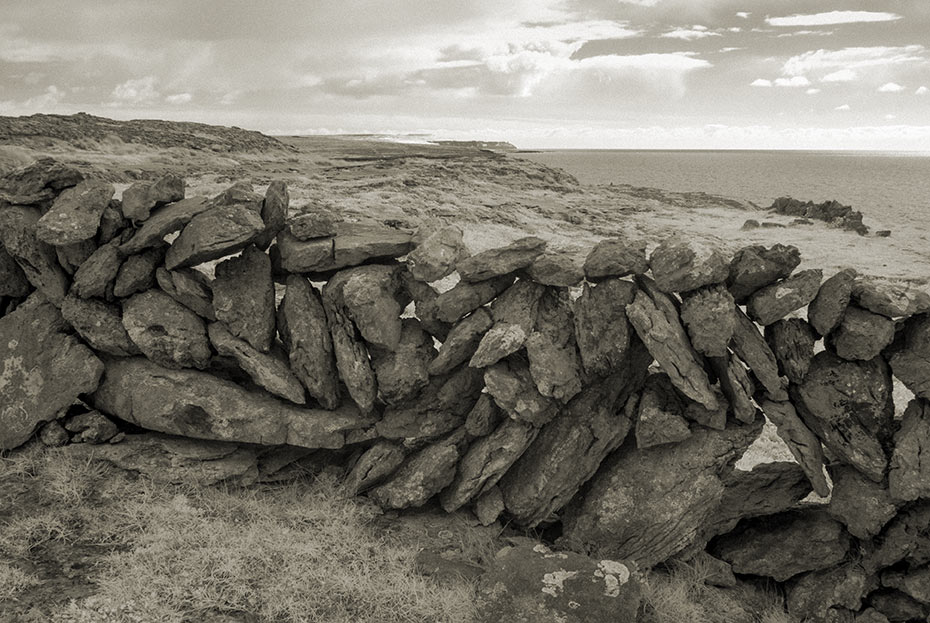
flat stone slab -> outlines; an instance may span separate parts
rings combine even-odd
[[[657,289],[666,293],[691,291],[701,287],[724,282],[729,275],[729,263],[720,251],[702,242],[678,238],[672,238],[662,242],[650,255],[649,263]]]
[[[547,242],[537,237],[523,237],[506,246],[481,252],[470,257],[458,263],[457,270],[463,281],[470,282],[478,282],[502,276],[527,267],[545,251]]]
[[[43,207],[49,205],[60,192],[79,183],[84,179],[82,173],[76,169],[44,156],[29,165],[12,170],[0,178],[0,203],[5,202],[14,205]]]
[[[120,246],[120,251],[125,255],[131,255],[149,247],[158,245],[162,243],[166,235],[179,231],[192,219],[199,214],[208,210],[213,207],[206,197],[191,197],[180,201],[166,205],[154,211],[135,233],[131,239]]]
[[[822,271],[818,269],[812,269],[799,272],[781,281],[763,288],[755,293],[749,298],[747,308],[748,315],[756,322],[761,325],[766,326],[807,305],[814,300],[820,289],[822,277]]]
[[[167,252],[165,261],[167,269],[172,270],[191,266],[233,254],[243,249],[259,236],[265,227],[260,215],[247,204],[233,204],[216,206],[198,214],[189,221]]]
[[[123,302],[123,323],[131,340],[151,360],[163,366],[178,369],[191,367],[201,369],[208,367],[212,354],[203,320],[192,311],[159,290],[150,290],[133,296]]]
[[[37,209],[23,206],[8,206],[0,210],[0,240],[6,250],[17,262],[32,285],[42,292],[47,299],[58,306],[70,287],[69,278],[58,263],[55,248],[36,238],[36,229],[40,214]]]
[[[408,232],[378,224],[342,222],[336,225],[337,235],[333,238],[329,238],[301,241],[287,230],[282,231],[278,237],[278,247],[281,255],[282,267],[285,271],[292,273],[320,273],[363,264],[373,260],[393,259],[407,254],[412,247],[412,235]]]

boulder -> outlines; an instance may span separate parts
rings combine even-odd
[[[455,431],[445,438],[410,455],[387,481],[369,490],[367,496],[383,509],[400,509],[421,506],[451,483],[455,476],[457,463],[461,456],[460,446],[463,439],[463,432]]]
[[[527,267],[546,250],[546,241],[536,237],[523,237],[506,246],[481,252],[459,262],[456,268],[462,280],[471,283],[484,281],[509,274],[513,272]]]
[[[841,357],[848,360],[869,360],[877,356],[895,339],[895,324],[892,319],[863,309],[853,305],[848,307],[840,324],[830,336],[830,341],[836,353]]]
[[[335,236],[337,232],[336,226],[341,220],[335,213],[315,206],[311,211],[287,218],[286,227],[287,231],[298,240],[305,241],[323,238],[329,238]]]
[[[412,247],[412,239],[410,233],[380,224],[343,222],[336,225],[337,233],[335,238],[300,241],[288,230],[281,231],[277,239],[282,261],[282,268],[289,273],[313,273],[326,272],[359,265],[373,261],[391,259],[406,255]]]
[[[749,368],[765,389],[772,400],[782,401],[787,400],[786,384],[779,374],[777,359],[757,327],[742,311],[737,308],[736,313],[736,322],[732,340],[730,345],[733,351]]]
[[[811,621],[828,621],[829,609],[839,607],[854,611],[860,611],[863,599],[869,591],[877,586],[877,579],[856,563],[847,563],[837,567],[803,574],[791,581],[787,589],[786,602],[788,613],[798,620]]]
[[[440,347],[438,355],[429,363],[428,374],[439,375],[447,373],[462,363],[466,362],[474,355],[483,335],[491,328],[493,322],[489,313],[484,308],[479,308],[455,324]]]
[[[103,444],[111,440],[120,432],[116,424],[98,411],[89,411],[69,418],[64,422],[64,427],[68,432],[72,433],[71,442],[76,443]]]
[[[930,605],[930,565],[907,571],[888,571],[882,574],[881,579],[882,586],[895,589],[907,595],[913,599],[923,604]]]
[[[901,336],[901,344],[893,346],[889,362],[894,374],[902,383],[918,397],[930,400],[930,315],[922,315],[909,320],[904,326]]]
[[[754,293],[748,300],[747,309],[749,316],[759,324],[766,326],[807,305],[815,298],[819,291],[823,272],[817,268],[798,272],[783,280],[763,288]]]
[[[284,229],[288,214],[290,199],[286,183],[279,180],[270,182],[263,199],[260,213],[265,229],[255,241],[255,246],[264,251],[268,248],[275,239],[278,233]]]
[[[367,449],[355,463],[344,480],[343,486],[350,495],[357,495],[369,489],[373,486],[381,482],[395,472],[403,463],[407,455],[405,449],[399,444],[390,441],[380,440]]]
[[[123,357],[141,354],[140,350],[131,340],[122,321],[122,312],[118,306],[96,299],[82,299],[69,294],[62,302],[61,309],[62,316],[74,329],[82,339],[96,351],[115,356]]]
[[[56,198],[51,207],[37,222],[36,233],[39,240],[55,246],[65,246],[96,237],[102,214],[115,193],[114,187],[110,184],[97,180],[85,180],[71,188],[66,189]]]
[[[6,202],[13,205],[26,206],[47,207],[62,191],[79,183],[85,179],[79,170],[43,156],[26,166],[11,170],[0,178],[0,203]]]
[[[150,289],[155,284],[155,272],[164,257],[165,249],[161,247],[154,247],[125,259],[117,273],[113,289],[113,295],[119,298],[125,298],[135,293]]]
[[[111,200],[101,216],[100,224],[96,241],[97,246],[106,244],[119,236],[125,235],[130,236],[130,224],[128,220],[123,217],[121,202],[115,200]]]
[[[130,338],[146,357],[165,367],[176,369],[193,367],[203,369],[208,366],[212,355],[203,320],[193,312],[159,290],[151,290],[135,295],[123,302],[123,323]]]
[[[135,232],[132,238],[121,245],[120,250],[125,256],[138,253],[144,249],[162,244],[165,236],[180,230],[196,216],[212,208],[212,204],[204,197],[191,197],[156,209],[151,215]]]
[[[537,389],[526,364],[518,360],[504,360],[485,369],[484,378],[488,393],[493,397],[498,406],[508,413],[511,418],[541,427],[552,419],[559,409],[553,400],[540,394]]]
[[[856,277],[856,272],[851,269],[845,269],[838,272],[822,283],[817,295],[808,308],[808,319],[811,325],[818,335],[825,336],[831,333],[839,324],[842,320],[850,301],[853,287]]]
[[[728,352],[728,344],[732,337],[736,321],[734,298],[721,284],[696,290],[685,296],[681,308],[681,318],[687,330],[694,349],[708,357],[725,357]]]
[[[645,274],[649,267],[646,257],[646,240],[629,240],[621,238],[612,238],[603,240],[597,243],[588,255],[584,264],[584,276],[591,281],[597,281],[610,277],[620,277]]]
[[[153,208],[162,205],[183,200],[185,195],[185,182],[183,178],[173,174],[168,174],[153,182],[140,181],[134,183],[125,190],[122,195],[122,212],[125,217],[134,221],[144,221],[149,218]]]
[[[306,278],[291,274],[287,279],[286,291],[277,312],[277,327],[287,350],[291,369],[310,394],[326,409],[335,409],[339,403],[339,386],[332,338],[320,296]]]
[[[273,394],[296,404],[305,404],[304,387],[290,369],[285,354],[273,350],[267,354],[259,351],[247,342],[234,336],[223,322],[216,322],[209,325],[208,332],[211,343],[219,355],[233,358],[241,369],[246,372],[255,384]]]
[[[233,335],[247,342],[255,349],[267,353],[276,335],[275,316],[275,294],[270,262],[268,255],[253,245],[249,245],[240,255],[223,261],[216,266],[215,277],[212,285],[214,313],[217,320],[222,321]]]
[[[56,256],[59,264],[65,271],[68,275],[73,275],[77,270],[93,253],[98,247],[94,238],[63,246],[58,246],[54,247]]]
[[[116,278],[123,261],[115,241],[111,242],[98,248],[80,267],[74,275],[71,293],[81,298],[103,297],[112,298]]]
[[[539,284],[556,287],[573,287],[579,285],[584,279],[583,261],[585,257],[581,252],[566,250],[554,250],[547,247],[546,251],[535,259],[527,268],[525,272],[527,278]]]
[[[479,620],[515,623],[585,623],[593,621],[637,621],[642,599],[642,580],[635,565],[627,561],[597,560],[572,552],[554,552],[541,544],[534,546],[528,544],[502,549],[496,556],[478,586],[477,600]]]
[[[856,280],[852,292],[852,298],[859,306],[874,313],[883,315],[891,318],[908,317],[930,311],[930,294],[924,290],[919,289],[908,284],[885,281],[874,278],[861,277]]]
[[[234,203],[227,205],[217,205],[194,216],[184,227],[167,252],[165,260],[166,268],[170,270],[192,266],[233,254],[243,249],[256,239],[265,228],[258,213],[247,203]]]
[[[863,566],[872,571],[878,571],[904,561],[912,568],[930,563],[930,501],[923,500],[907,507],[895,516],[872,542],[873,546],[868,549],[863,560]]]
[[[26,275],[20,266],[16,261],[5,249],[0,242],[0,297],[9,297],[18,298],[27,296],[33,289]]]
[[[889,440],[893,424],[894,409],[891,397],[892,385],[887,365],[879,358],[866,362],[847,362],[824,350],[814,357],[804,383],[791,389],[792,400],[805,424],[815,433],[834,456],[857,469],[877,483],[883,479],[887,465],[887,458],[882,444]]]
[[[495,325],[484,334],[474,354],[470,359],[469,366],[476,368],[485,368],[516,352],[522,348],[527,338],[524,328],[519,325],[506,323],[500,323]]]
[[[829,503],[825,508],[828,514],[844,524],[852,535],[865,541],[869,540],[879,534],[883,528],[897,513],[897,505],[888,490],[883,484],[874,482],[865,477],[852,467],[837,465],[831,467],[830,471],[833,482],[832,494]]]
[[[808,322],[799,318],[792,318],[779,320],[765,327],[765,338],[774,353],[780,372],[792,383],[798,384],[802,383],[810,366],[810,362],[813,357],[816,337]]]
[[[821,442],[805,424],[797,414],[796,410],[790,402],[775,402],[767,399],[761,406],[763,412],[776,427],[778,436],[784,441],[793,456],[803,470],[817,495],[824,497],[830,495],[830,488],[824,473],[825,462]]]
[[[496,428],[498,423],[504,418],[504,415],[494,402],[490,395],[482,392],[474,406],[468,414],[465,421],[465,429],[469,436],[474,437],[480,437],[488,435]]]
[[[38,209],[19,206],[8,206],[0,210],[0,243],[21,268],[29,282],[54,304],[59,305],[69,289],[69,279],[58,263],[54,248],[38,239],[36,235],[36,228],[40,215]]]
[[[541,394],[565,403],[582,390],[582,368],[575,341],[571,304],[567,291],[560,289],[548,288],[540,299],[534,331],[530,334],[525,344],[530,372]]]
[[[648,375],[639,401],[635,431],[637,448],[642,449],[664,444],[680,442],[690,436],[691,432],[687,422],[683,416],[684,406],[666,373]]]
[[[515,278],[511,275],[505,275],[487,281],[475,283],[460,282],[451,289],[438,295],[436,298],[417,308],[419,318],[431,317],[447,323],[454,323],[467,314],[492,300],[503,292],[513,284]]]
[[[399,404],[414,398],[429,382],[429,366],[436,354],[432,337],[423,330],[420,321],[414,318],[405,318],[402,322],[402,330],[399,342],[394,350],[388,350],[375,347],[371,348],[372,363],[375,373],[378,387],[379,397],[384,404]]]
[[[405,298],[401,283],[399,266],[374,264],[347,269],[332,278],[324,291],[332,290],[335,294],[337,290],[348,316],[353,320],[364,340],[374,347],[390,350],[394,350],[398,347],[402,331],[401,312],[410,300]]]
[[[890,622],[914,622],[923,623],[930,615],[930,607],[912,598],[903,592],[892,589],[883,589],[871,594],[868,599],[869,604],[887,617]]]
[[[727,278],[729,271],[727,259],[717,249],[700,241],[674,237],[666,239],[652,252],[649,262],[656,288],[666,293],[691,291],[701,287],[724,282]]]
[[[463,239],[463,232],[461,228],[455,225],[449,225],[429,232],[408,255],[406,260],[409,270],[413,277],[421,281],[430,282],[444,278],[454,272],[457,264],[465,259],[468,255]]]
[[[574,301],[573,308],[575,338],[583,367],[588,375],[607,376],[626,360],[632,330],[625,311],[626,306],[633,303],[638,289],[634,283],[618,279],[608,279],[596,285],[585,284],[581,296]]]
[[[175,300],[207,320],[215,322],[216,318],[213,308],[212,280],[200,271],[193,269],[180,269],[171,271],[159,266],[156,270],[156,278],[159,288]]]
[[[914,399],[908,404],[899,428],[894,434],[894,450],[890,461],[889,478],[889,490],[892,498],[899,501],[911,501],[921,498],[930,499],[930,403],[919,399]]]
[[[107,360],[105,378],[93,396],[94,406],[103,412],[150,430],[199,439],[242,442],[265,445],[288,445],[310,448],[338,449],[343,446],[345,433],[371,424],[373,420],[349,405],[333,411],[301,407],[278,400],[267,394],[244,389],[233,383],[201,371],[168,369],[144,358],[124,358]]]
[[[16,448],[28,440],[42,423],[54,420],[83,394],[93,392],[97,387],[103,372],[103,365],[94,353],[73,336],[66,334],[67,325],[56,308],[39,294],[34,294],[11,313],[0,318],[0,396],[0,451]]]
[[[800,263],[801,259],[799,250],[793,246],[776,244],[768,248],[758,245],[744,247],[737,252],[730,263],[726,284],[737,303],[742,304],[755,292],[782,279],[787,278]]]

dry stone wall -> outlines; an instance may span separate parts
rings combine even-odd
[[[316,451],[343,472],[347,489],[391,510],[436,503],[448,512],[469,508],[484,524],[503,519],[522,526],[561,525],[560,546],[625,561],[642,569],[676,559],[713,556],[738,575],[761,576],[783,584],[791,614],[817,621],[853,621],[859,612],[927,617],[930,610],[930,296],[841,272],[824,280],[820,270],[797,271],[801,254],[791,246],[747,247],[732,256],[687,238],[666,239],[648,257],[643,242],[610,238],[594,246],[583,265],[567,260],[535,236],[470,256],[455,225],[414,232],[381,224],[350,223],[313,209],[291,218],[286,185],[275,181],[263,197],[241,182],[212,198],[187,197],[178,177],[135,184],[115,201],[113,187],[49,159],[5,175],[0,185],[0,449],[12,449],[38,435],[45,444],[100,444],[98,455],[130,469],[156,455],[168,477],[247,482]],[[797,461],[761,465],[749,473],[733,466],[760,434],[765,413]],[[898,420],[892,398],[892,375],[915,394]],[[460,280],[441,292],[431,284],[456,272]],[[801,503],[813,490],[830,502]],[[197,266],[218,261],[211,277]]]

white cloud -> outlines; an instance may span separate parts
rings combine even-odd
[[[835,32],[831,30],[800,30],[786,33],[784,33],[777,35],[777,38],[785,38],[797,36],[827,36],[831,35]]]
[[[915,94],[921,96],[930,93],[930,89],[929,88],[925,86],[920,86],[915,92]]]
[[[879,87],[877,91],[884,93],[895,93],[903,91],[906,88],[894,82],[888,82]]]
[[[750,12],[744,12],[740,11],[742,12],[736,12],[736,16],[744,19],[748,18],[751,14]]]
[[[180,93],[166,96],[165,101],[170,104],[178,105],[187,103],[192,100],[192,95],[189,93]]]
[[[772,87],[773,85],[771,80],[759,78],[753,81],[749,86],[760,87]]]
[[[805,93],[809,95],[813,95],[817,94],[821,92],[821,89],[817,88],[810,88],[805,91]]]
[[[850,47],[837,50],[819,49],[791,57],[784,63],[783,72],[787,75],[799,75],[843,69],[851,70],[869,67],[888,66],[927,61],[926,49],[921,45],[911,45],[896,47],[877,46],[869,47]]]
[[[147,76],[139,79],[131,79],[115,87],[111,95],[118,103],[133,104],[140,104],[152,102],[160,97],[155,87],[157,81],[154,76]]]
[[[851,108],[848,104],[845,104],[838,106],[833,110],[840,111],[847,111],[851,110]]]
[[[858,76],[855,72],[849,69],[843,69],[826,75],[821,78],[821,82],[848,82],[857,80]]]
[[[729,27],[727,30],[729,31],[727,32],[738,33],[742,32],[742,28],[738,27]]]
[[[903,17],[895,13],[863,11],[832,11],[815,14],[797,14],[785,17],[766,18],[766,23],[772,26],[785,27],[797,27],[869,22],[884,22],[897,20]]]
[[[745,50],[747,48],[741,47],[724,47],[719,50],[719,52],[723,53],[727,53],[735,51]]]
[[[810,81],[804,76],[794,76],[789,78],[779,78],[774,81],[775,86],[784,87],[805,87],[810,85]]]
[[[709,31],[706,26],[696,25],[690,28],[679,28],[659,35],[665,38],[674,38],[689,41],[715,36],[722,36],[718,32]]]
[[[887,120],[893,120],[897,118],[896,115],[892,114],[887,114],[883,117]]]

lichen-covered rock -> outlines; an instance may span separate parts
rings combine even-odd
[[[287,230],[282,231],[277,239],[282,261],[282,268],[289,273],[313,273],[326,272],[360,265],[373,261],[397,258],[407,254],[412,246],[411,233],[374,223],[354,223],[344,222],[336,224],[337,234],[335,238],[329,239],[299,240]]]
[[[203,320],[193,312],[159,290],[150,290],[135,295],[123,302],[123,323],[130,338],[146,357],[167,368],[207,368],[212,355]]]
[[[428,446],[409,456],[387,481],[369,490],[367,496],[384,509],[399,509],[421,506],[451,483],[455,475],[457,464],[461,456],[460,446],[464,437],[463,433],[456,431],[440,441]]]
[[[462,363],[466,362],[474,355],[483,336],[491,327],[493,322],[489,313],[484,308],[479,308],[472,313],[455,324],[440,347],[438,355],[429,365],[429,374],[438,375],[447,373]]]
[[[841,322],[849,304],[856,275],[855,271],[851,269],[845,269],[838,272],[823,282],[817,295],[808,307],[808,320],[815,331],[821,336],[825,336],[832,332]]]
[[[28,279],[20,266],[16,261],[5,249],[0,242],[0,297],[9,297],[18,298],[27,296],[33,289]]]
[[[402,322],[402,331],[400,339],[394,350],[371,348],[372,363],[376,376],[380,400],[386,404],[399,404],[415,397],[429,382],[429,366],[436,353],[431,336],[423,330],[419,320],[412,318],[405,318]]]
[[[119,430],[115,423],[98,411],[90,411],[76,415],[65,420],[64,428],[72,434],[71,443],[79,443],[100,444],[108,442],[118,434]]]
[[[567,291],[549,288],[541,297],[536,317],[535,329],[530,335],[525,343],[530,372],[541,394],[558,400],[564,404],[582,390],[582,371],[580,358],[576,347],[571,306]]]
[[[480,621],[496,621],[512,623],[584,623],[596,621],[637,621],[642,596],[642,580],[635,565],[627,561],[597,560],[572,552],[553,552],[541,544],[505,548],[498,553],[489,570],[480,580],[477,598]]]
[[[30,283],[55,305],[59,305],[69,289],[69,279],[58,263],[54,247],[47,244],[37,238],[36,227],[40,214],[37,209],[19,206],[8,206],[0,210],[0,242],[21,268]]]
[[[374,264],[348,269],[332,278],[327,287],[331,284],[333,290],[340,290],[342,303],[365,341],[373,346],[395,351],[401,338],[402,326],[400,315],[409,300],[403,298],[398,266]]]
[[[807,305],[816,297],[819,291],[822,277],[822,271],[818,269],[809,269],[797,273],[781,281],[763,288],[754,293],[749,299],[747,309],[749,316],[759,324],[766,326]]]
[[[865,310],[857,306],[849,306],[846,311],[842,320],[830,337],[830,341],[835,351],[840,357],[850,360],[869,360],[879,355],[884,348],[891,344],[895,336],[895,322],[888,317]]]
[[[498,405],[514,419],[531,423],[539,428],[548,422],[556,415],[558,408],[553,400],[540,394],[537,389],[526,364],[515,360],[504,360],[485,369],[484,378],[488,391]]]
[[[483,335],[479,344],[474,354],[469,361],[469,366],[476,368],[485,368],[516,352],[522,348],[527,338],[524,328],[517,324],[501,323],[495,325]]]
[[[162,205],[183,200],[185,195],[185,182],[183,178],[173,174],[167,174],[154,182],[140,181],[134,183],[125,190],[122,195],[122,211],[125,217],[134,221],[143,221],[149,218],[153,208]]]
[[[55,252],[59,265],[64,269],[67,274],[73,275],[77,270],[93,253],[99,247],[94,239],[89,239],[64,246],[55,246]]]
[[[24,167],[13,169],[0,178],[0,203],[6,202],[12,205],[46,207],[64,190],[83,181],[83,175],[76,169],[58,162],[48,157],[42,157]]]
[[[122,314],[119,307],[96,299],[83,299],[70,295],[62,301],[61,313],[64,318],[75,330],[82,339],[96,351],[120,357],[137,355],[142,352],[131,340],[122,322]]]
[[[156,209],[128,241],[121,245],[120,250],[125,256],[137,253],[146,248],[162,244],[165,236],[180,230],[197,215],[214,207],[205,197],[191,197]]]
[[[264,226],[264,230],[255,241],[255,245],[262,250],[267,250],[276,237],[278,233],[284,229],[288,214],[290,199],[286,183],[280,180],[270,182],[263,199],[260,213]]]
[[[146,250],[138,254],[127,257],[118,270],[113,289],[113,295],[119,298],[125,298],[135,293],[149,289],[155,284],[155,272],[164,257],[165,251],[164,247],[154,247]]]
[[[814,490],[821,498],[830,495],[830,487],[823,472],[825,463],[821,442],[805,424],[797,414],[796,410],[790,402],[776,402],[767,399],[761,406],[763,412],[776,427],[778,436],[783,440],[798,463],[804,471]]]
[[[246,247],[260,235],[265,226],[259,215],[249,203],[233,203],[226,205],[217,205],[191,218],[171,245],[165,259],[166,268],[170,270],[192,266],[238,252]]]
[[[898,506],[892,498],[887,488],[880,483],[876,483],[866,478],[853,468],[841,465],[831,467],[830,471],[833,482],[832,494],[829,503],[825,508],[830,515],[844,524],[852,535],[863,540],[869,540],[879,534],[882,529],[896,514]]]
[[[344,480],[343,486],[352,495],[357,495],[381,482],[395,472],[403,464],[408,452],[399,444],[384,440],[380,440],[367,449],[358,459]]]
[[[716,249],[700,241],[680,238],[671,238],[664,241],[652,252],[649,261],[656,287],[666,293],[691,291],[701,287],[724,282],[729,274],[729,265],[726,257]]]
[[[346,431],[362,428],[372,423],[371,418],[363,415],[353,406],[346,406],[334,411],[305,408],[278,400],[267,394],[247,390],[231,382],[201,371],[168,369],[144,358],[122,358],[107,361],[104,379],[93,396],[94,406],[101,411],[150,430],[200,439],[243,442],[266,445],[288,445],[310,448],[338,449],[343,446]]]
[[[900,347],[892,347],[892,352],[889,362],[896,377],[910,390],[917,396],[924,399],[930,400],[930,315],[921,315],[908,321],[904,327]]]
[[[677,443],[690,436],[691,432],[687,422],[683,417],[684,405],[666,374],[654,374],[648,376],[639,401],[635,431],[637,448],[642,449],[668,443]]]
[[[71,188],[66,189],[56,198],[51,207],[37,222],[36,233],[38,239],[55,246],[64,246],[90,239],[96,236],[102,214],[115,193],[114,187],[110,184],[97,180],[85,180]]]
[[[930,566],[925,566],[920,568],[907,571],[888,571],[882,574],[881,579],[882,586],[899,590],[913,599],[923,604],[930,605]]]
[[[646,243],[644,239],[630,240],[619,238],[609,238],[601,241],[595,245],[586,258],[584,265],[584,273],[587,280],[596,281],[611,277],[620,277],[644,274],[649,268],[646,257]]]
[[[463,241],[463,231],[459,226],[449,225],[428,233],[407,256],[407,264],[411,274],[420,281],[431,282],[444,278],[454,272],[458,263],[466,258],[468,254]]]
[[[310,211],[288,218],[286,224],[287,231],[298,240],[305,241],[335,236],[337,232],[336,225],[342,220],[333,212],[315,205]]]
[[[746,364],[768,393],[772,400],[783,401],[788,399],[785,381],[780,377],[776,357],[755,324],[742,312],[742,311],[737,308],[736,313],[736,323],[731,344],[734,353]]]
[[[736,321],[734,300],[731,294],[721,285],[698,289],[684,298],[681,308],[681,319],[686,327],[692,344],[695,350],[709,357],[723,357],[727,355],[729,342],[733,334]]]
[[[81,298],[104,297],[112,297],[114,284],[123,259],[118,250],[118,245],[114,241],[98,248],[78,269],[74,275],[71,289],[71,293]]]
[[[473,407],[466,417],[465,426],[466,432],[472,437],[481,437],[490,434],[496,427],[504,415],[494,402],[488,393],[482,393]]]
[[[97,387],[103,372],[103,364],[91,351],[74,337],[65,333],[67,325],[56,308],[39,294],[34,294],[14,311],[0,318],[0,426],[0,451],[16,448],[28,440],[40,424],[56,419],[62,411],[76,401],[79,395],[93,392]]]
[[[475,500],[473,507],[473,511],[481,526],[491,526],[505,510],[502,494],[499,487],[496,486],[491,488]]]
[[[214,312],[217,320],[224,322],[233,335],[247,342],[254,348],[267,353],[276,334],[275,319],[275,295],[269,256],[253,245],[249,245],[239,256],[225,260],[216,266],[212,287]]]
[[[930,293],[907,284],[896,283],[872,278],[861,277],[855,281],[852,292],[852,298],[859,306],[874,313],[883,315],[891,318],[908,317],[930,311]]]
[[[179,269],[171,272],[159,266],[156,270],[156,280],[160,289],[172,298],[205,319],[214,322],[216,318],[213,308],[213,302],[212,281],[203,273],[194,269]]]
[[[786,603],[788,612],[798,620],[811,621],[828,621],[829,612],[831,608],[839,607],[858,612],[866,594],[877,586],[877,579],[856,563],[847,563],[837,567],[803,574],[794,579],[788,586]]]
[[[850,539],[842,524],[815,510],[805,510],[754,518],[741,523],[736,530],[718,539],[712,544],[711,553],[731,564],[735,572],[769,577],[781,582],[805,572],[827,569],[843,561],[849,549]]]
[[[511,275],[506,275],[477,283],[460,282],[451,289],[440,294],[426,304],[418,307],[418,314],[423,313],[429,317],[433,317],[443,322],[454,323],[467,314],[492,300],[511,286],[515,278]]]
[[[605,376],[609,374],[625,361],[630,342],[632,329],[624,309],[635,300],[637,286],[631,282],[618,279],[610,279],[593,286],[585,284],[582,295],[574,301],[573,308],[575,337],[584,370],[590,375]]]
[[[796,247],[776,244],[769,248],[758,245],[745,247],[739,250],[731,261],[726,282],[728,288],[738,303],[742,304],[750,295],[763,288],[789,276],[800,263],[800,252]]]
[[[528,266],[545,251],[547,242],[537,237],[523,237],[506,246],[481,252],[459,262],[456,268],[463,281],[472,283],[484,281],[512,273]]]
[[[585,258],[582,252],[564,249],[554,250],[549,248],[534,260],[527,268],[525,273],[528,278],[537,283],[544,285],[558,287],[571,287],[579,285],[584,279],[583,262]]]
[[[721,390],[729,403],[731,411],[736,419],[744,423],[751,423],[756,415],[756,408],[753,402],[753,396],[755,392],[755,387],[743,363],[735,355],[729,354],[725,357],[710,358],[709,363],[719,381]]]
[[[880,482],[884,477],[888,461],[881,442],[888,440],[892,431],[894,410],[891,397],[892,385],[887,365],[879,358],[866,362],[847,362],[824,350],[814,357],[808,374],[803,384],[792,388],[792,400],[805,424],[817,435],[834,456],[853,466],[874,481]]]
[[[810,326],[805,320],[798,318],[778,320],[765,328],[765,337],[774,354],[779,367],[779,371],[787,377],[790,382],[800,385],[806,375],[813,357],[816,338]]]
[[[910,402],[904,414],[898,430],[894,435],[894,449],[891,459],[889,473],[889,490],[893,499],[901,501],[911,501],[921,498],[930,499],[930,403],[916,398]]]

